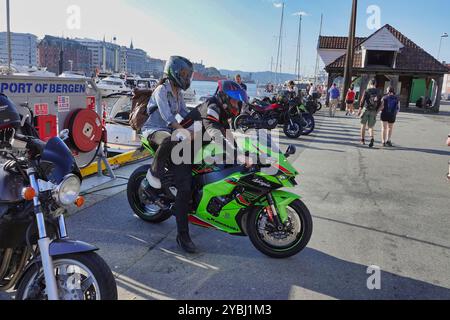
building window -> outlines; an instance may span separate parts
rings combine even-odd
[[[392,68],[394,65],[395,52],[393,51],[381,51],[369,50],[371,51],[367,51],[367,66],[383,66]]]

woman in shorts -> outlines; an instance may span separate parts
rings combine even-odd
[[[356,96],[356,92],[354,90],[354,85],[352,85],[347,94],[346,99],[346,116],[350,115],[354,115],[355,112],[354,107],[355,100]]]
[[[383,103],[384,107],[381,115],[382,125],[382,139],[383,147],[393,147],[392,140],[393,131],[399,109],[399,100],[395,93],[395,89],[392,87],[390,87],[387,94],[383,99]]]

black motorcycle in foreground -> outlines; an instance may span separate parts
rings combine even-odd
[[[0,154],[2,161],[0,168],[0,291],[16,290],[16,300],[117,300],[117,289],[114,277],[110,269],[103,259],[96,254],[97,248],[86,243],[69,240],[64,219],[65,207],[73,204],[82,205],[83,199],[79,197],[82,178],[74,158],[62,138],[56,137],[45,143],[34,137],[17,134],[14,127],[4,126],[1,122],[8,116],[7,111],[0,118]]]

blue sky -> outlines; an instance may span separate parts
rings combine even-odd
[[[166,23],[167,27],[178,32],[180,36],[204,49],[204,61],[208,64],[226,68],[250,70],[269,70],[272,55],[276,60],[276,45],[281,13],[281,9],[274,6],[277,1],[265,0],[168,0],[164,1],[135,0],[127,2],[133,6],[137,6]],[[403,0],[359,0],[357,35],[366,36],[375,32],[367,28],[367,20],[370,16],[365,12],[370,5],[378,5],[381,10],[381,25],[389,23],[432,54],[437,56],[440,37],[444,32],[450,33],[450,0],[411,1]],[[312,73],[314,69],[317,40],[320,24],[320,14],[324,14],[323,35],[348,35],[351,0],[341,0],[337,1],[325,0],[308,1],[304,0],[286,0],[284,39],[284,70],[294,72],[299,17],[292,15],[300,11],[306,12],[307,16],[303,17],[303,49],[302,70],[307,73]],[[450,39],[444,39],[440,59],[450,61]],[[180,48],[182,54],[184,49]]]
[[[270,63],[272,55],[276,60],[277,38],[282,10],[273,4],[282,0],[84,0],[42,0],[38,1],[20,0],[12,0],[12,31],[33,33],[41,37],[45,34],[85,37],[110,40],[116,35],[119,44],[126,45],[133,39],[134,45],[147,51],[153,56],[164,59],[173,54],[184,55],[195,61],[203,60],[206,65],[222,68],[250,71],[270,70]],[[369,5],[378,5],[381,10],[381,25],[388,23],[392,25],[430,53],[437,57],[440,37],[444,32],[450,33],[449,15],[450,11],[450,0],[409,1],[405,0],[359,0],[357,36],[367,36],[375,31],[367,29],[367,20],[369,16],[366,12]],[[299,17],[292,15],[300,11],[308,13],[303,19],[302,71],[308,74],[313,73],[321,13],[324,14],[323,35],[348,35],[351,0],[285,0],[284,63],[283,71],[294,72]],[[76,30],[68,30],[66,25],[67,15],[67,7],[74,4],[79,5],[81,9],[81,28]],[[441,60],[450,61],[450,37],[442,42]],[[5,29],[4,19],[0,19],[0,29]],[[4,16],[4,5],[0,5],[0,16]]]

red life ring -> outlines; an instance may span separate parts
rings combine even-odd
[[[72,144],[79,152],[87,153],[97,149],[102,140],[103,128],[101,120],[98,114],[92,110],[86,109],[77,109],[69,116],[66,128],[70,131],[69,137]]]

